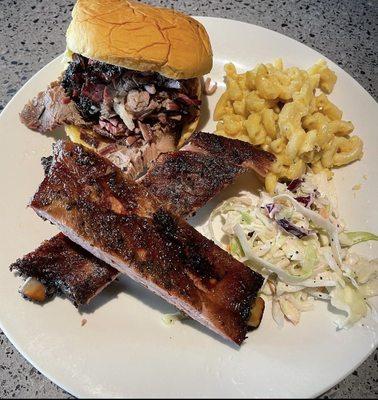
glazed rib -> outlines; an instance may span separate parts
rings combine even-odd
[[[22,276],[27,278],[31,277],[35,278],[45,286],[50,295],[57,294],[63,294],[77,306],[85,305],[109,284],[119,275],[118,271],[92,255],[60,233],[52,238],[44,242],[34,251],[19,259],[10,266],[11,271],[17,272]]]
[[[263,278],[236,260],[198,232],[183,220],[163,208],[158,200],[141,185],[125,178],[120,170],[108,161],[89,150],[66,141],[59,141],[54,148],[54,159],[45,178],[29,205],[42,217],[49,220],[58,226],[64,234],[97,257],[139,282],[212,330],[240,345],[246,336],[251,305],[263,282]]]

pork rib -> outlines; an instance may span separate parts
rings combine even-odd
[[[198,209],[204,205],[224,188],[233,183],[238,176],[246,171],[246,169],[223,160],[208,154],[186,151],[176,152],[161,154],[140,181],[148,190],[159,198],[164,205],[172,211],[181,216],[190,216]]]
[[[210,143],[214,142],[217,149],[217,136],[210,134],[202,133],[203,138],[207,136],[208,152],[194,152],[185,150],[160,155],[154,164],[139,181],[165,205],[171,211],[183,217],[189,216],[205,204],[225,187],[229,185],[241,174],[245,172],[246,168],[234,164],[227,159],[227,153],[222,158],[217,154],[212,156]],[[67,238],[67,249],[64,249],[65,241],[59,240],[61,256],[60,260],[60,268],[69,268],[72,275],[77,275],[75,285],[71,285],[68,299],[72,301],[79,306],[89,301],[94,296],[89,296],[81,302],[74,299],[81,297],[81,289],[83,285],[89,294],[98,293],[106,286],[105,282],[97,279],[90,280],[90,267],[94,268],[92,273],[95,278],[99,273],[99,269],[103,269],[103,276],[108,278],[110,283],[113,279],[113,275],[107,272],[111,267],[104,263],[93,262],[90,254],[81,251],[76,257],[80,260],[88,254],[85,277],[81,272],[81,264],[73,262],[75,247]],[[50,245],[45,244],[42,251],[33,252],[33,268],[23,269],[23,277],[40,277],[51,286],[54,281],[61,282],[58,268],[54,277],[54,270],[49,270],[48,280],[45,276],[46,259],[55,259],[56,255],[55,237]],[[238,146],[244,148],[243,154],[261,154],[258,150],[253,151],[253,145],[243,142]],[[232,139],[225,139],[224,143],[230,142],[229,147],[238,142]],[[271,160],[262,152],[260,159],[267,157],[267,163]],[[63,254],[72,254],[68,259],[64,260]],[[30,262],[27,255],[26,266]],[[254,162],[254,158],[248,161]],[[38,271],[39,267],[43,271]]]
[[[230,163],[247,168],[255,170],[259,175],[264,176],[268,173],[272,164],[276,159],[274,155],[268,152],[258,149],[258,148],[243,141],[235,139],[231,139],[218,135],[201,132],[197,132],[191,136],[181,149],[182,150],[211,154],[225,160]]]
[[[204,205],[224,188],[234,182],[237,177],[248,169],[252,169],[264,177],[269,170],[276,158],[270,153],[260,150],[248,143],[203,132],[199,132],[192,135],[188,142],[177,152],[173,152],[160,155],[153,165],[139,181],[162,201],[172,211],[181,216],[189,216]]]
[[[44,242],[34,251],[19,259],[10,266],[11,271],[15,271],[25,278],[33,277],[47,287],[49,295],[62,293],[77,306],[85,305],[109,284],[119,275],[119,271],[104,263],[60,233],[52,238]]]
[[[157,199],[141,185],[124,177],[120,169],[90,150],[66,141],[58,141],[54,148],[54,159],[44,180],[30,203],[38,215],[56,224],[64,234],[97,257],[139,282],[212,330],[240,345],[246,336],[251,306],[263,282],[263,278],[236,260],[198,232],[186,222],[163,208]]]
[[[218,154],[212,156],[210,143],[215,141],[215,149],[218,138],[214,135],[202,133],[202,137],[206,135],[209,152],[193,152],[185,150],[160,155],[154,164],[139,181],[165,205],[170,210],[181,216],[186,217],[191,215],[224,188],[233,182],[238,176],[247,170],[243,167],[230,163],[226,155],[221,159]],[[81,272],[82,263],[71,262],[75,257],[74,251],[77,247],[67,239],[59,241],[59,250],[61,254],[57,270],[52,269],[46,270],[46,259],[55,260],[57,250],[56,239],[52,238],[51,243],[45,242],[42,251],[32,252],[32,268],[24,268],[30,264],[30,254],[21,260],[24,261],[22,275],[27,278],[31,277],[35,278],[40,277],[51,289],[55,282],[63,282],[60,273],[63,268],[68,269],[73,277],[76,273],[75,285],[70,286],[69,292],[62,290],[54,289],[67,294],[67,298],[79,306],[86,303],[93,298],[90,293],[99,293],[107,285],[104,281],[96,279],[99,274],[99,270],[103,268],[102,275],[109,283],[114,279],[112,274],[107,273],[113,269],[105,263],[96,263],[90,253],[83,252],[80,248],[76,258],[80,260],[87,254],[85,276]],[[252,152],[250,144],[243,142],[238,146],[244,148],[244,154],[259,154],[259,151]],[[85,287],[88,296],[81,301],[77,301],[82,295],[82,287]],[[224,142],[230,142],[230,146],[238,142],[227,138]],[[70,255],[65,261],[64,254]],[[93,280],[89,279],[91,275],[95,276]],[[93,268],[92,273],[89,268]]]

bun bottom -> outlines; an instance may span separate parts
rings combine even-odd
[[[65,131],[69,139],[74,143],[82,145],[85,147],[91,148],[95,146],[92,146],[86,142],[81,139],[81,133],[80,128],[74,125],[65,125]],[[93,132],[92,130],[93,134],[96,134]]]

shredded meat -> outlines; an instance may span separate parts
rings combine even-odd
[[[178,140],[183,126],[198,116],[200,101],[197,96],[196,90],[197,80],[193,79],[183,80],[176,80],[167,78],[155,72],[138,72],[93,60],[75,54],[72,61],[63,76],[61,84],[69,98],[74,101],[83,119],[93,125],[93,129],[99,134],[107,138],[115,139],[137,134],[144,137],[145,132],[168,131]],[[138,121],[142,121],[146,129],[141,129]]]
[[[149,104],[150,100],[150,96],[148,92],[144,91],[132,90],[127,95],[127,100],[126,105],[130,112],[135,116],[139,115],[141,113],[145,112],[145,111]]]
[[[52,83],[47,90],[41,92],[25,106],[20,115],[21,121],[31,129],[41,132],[51,131],[60,125],[67,124],[89,127],[102,137],[114,141],[136,135],[145,141],[146,131],[149,141],[151,134],[154,141],[154,133],[171,135],[177,145],[184,124],[189,123],[198,116],[201,102],[198,98],[197,87],[198,83],[197,79],[179,80],[170,79],[153,72],[138,72],[93,60],[74,54],[73,59],[64,73],[61,80]],[[141,129],[139,122],[143,122],[143,129]]]
[[[67,96],[64,90],[58,81],[57,81],[50,84],[48,88],[45,91],[41,92],[33,99],[26,104],[20,114],[21,122],[26,125],[29,129],[35,130],[43,133],[51,131],[62,124],[87,125],[78,110],[75,103]]]
[[[209,95],[210,95],[214,94],[217,89],[217,82],[214,82],[212,85],[211,79],[209,76],[205,81],[203,86],[203,90],[204,94]]]

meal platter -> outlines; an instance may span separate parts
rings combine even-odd
[[[39,160],[51,154],[51,146],[57,137],[64,137],[63,130],[44,135],[31,132],[19,120],[18,116],[25,102],[57,78],[64,68],[62,55],[51,62],[25,84],[0,115],[2,138],[0,174],[3,188],[0,200],[1,220],[0,327],[24,357],[50,379],[73,395],[80,397],[315,397],[330,388],[354,370],[377,346],[377,322],[374,309],[359,323],[347,330],[336,330],[333,316],[325,302],[317,301],[314,310],[303,313],[299,325],[286,324],[280,330],[273,320],[268,302],[260,328],[248,334],[248,338],[240,348],[221,338],[195,321],[185,320],[166,325],[162,321],[162,315],[175,312],[175,308],[124,275],[107,288],[88,305],[78,311],[71,303],[59,297],[40,306],[24,301],[17,291],[21,281],[10,273],[7,267],[17,258],[36,248],[41,242],[58,231],[54,226],[40,220],[27,205],[43,176]],[[326,61],[337,76],[337,84],[330,97],[343,111],[345,119],[354,121],[355,132],[364,141],[364,156],[362,160],[336,170],[334,179],[339,201],[339,209],[351,230],[378,232],[378,211],[375,203],[378,193],[375,177],[378,164],[375,154],[378,144],[375,132],[378,121],[377,103],[356,81],[331,61]],[[324,56],[294,40],[272,31],[254,25],[218,18],[196,17],[206,28],[213,47],[214,65],[209,77],[219,85],[214,95],[204,97],[199,130],[212,133],[216,126],[212,118],[216,103],[225,87],[223,66],[232,61],[238,70],[244,71],[259,63],[269,63],[281,56],[287,66],[297,66],[306,70]],[[202,233],[208,236],[207,223],[211,211],[224,200],[243,191],[257,192],[262,183],[254,175],[249,173],[240,177],[236,182],[213,199],[188,221]],[[360,254],[372,258],[377,256],[377,244],[356,245]],[[378,305],[376,297],[371,304]]]

